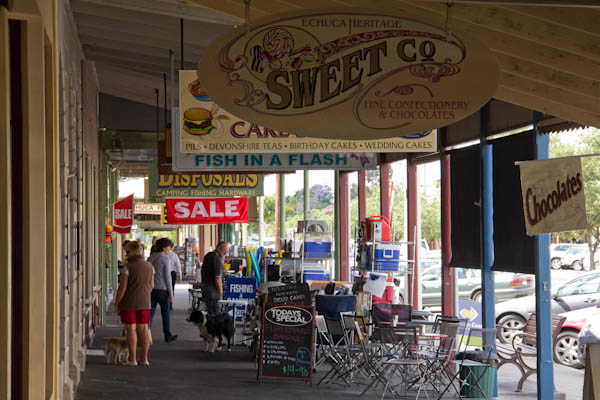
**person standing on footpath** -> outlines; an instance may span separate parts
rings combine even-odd
[[[154,285],[153,268],[151,264],[143,259],[142,253],[143,249],[139,241],[130,241],[125,247],[127,258],[127,263],[123,268],[115,301],[115,311],[120,317],[126,328],[129,357],[124,365],[137,365],[136,354],[136,349],[138,342],[141,348],[141,356],[139,364],[144,365],[149,365],[148,356],[151,341],[148,327],[151,317],[150,307],[151,309],[150,295]]]
[[[201,270],[202,290],[202,296],[207,305],[207,309],[209,313],[216,314],[218,310],[218,302],[223,296],[223,287],[222,280],[224,265],[224,258],[229,251],[230,243],[228,242],[222,241],[217,244],[216,249],[206,254],[204,258]]]
[[[171,261],[171,274],[172,288],[173,294],[175,290],[175,286],[176,282],[181,283],[182,281],[182,270],[181,263],[179,257],[175,252],[173,247],[171,247],[167,255],[168,255]],[[171,303],[171,310],[173,309],[173,305]]]
[[[155,286],[151,293],[151,319],[150,324],[152,324],[156,309],[157,304],[160,304],[161,311],[163,330],[165,342],[170,342],[176,340],[178,336],[171,333],[170,326],[170,306],[174,300],[174,296],[171,279],[171,260],[168,255],[173,246],[173,242],[167,238],[160,238],[155,245],[155,251],[148,260],[151,262],[155,270]]]

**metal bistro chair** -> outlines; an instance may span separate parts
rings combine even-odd
[[[487,370],[490,366],[490,362],[497,332],[495,328],[490,329],[470,328],[464,347],[460,353],[459,358],[449,361],[453,364],[457,366],[455,373],[448,384],[441,393],[438,399],[441,399],[448,389],[452,386],[460,399],[463,388],[470,388],[480,393],[484,399],[489,399],[481,385],[481,380],[486,376]],[[474,368],[481,367],[478,374],[474,374]],[[470,356],[476,355],[479,360],[470,360]],[[458,379],[458,388],[454,383]]]
[[[429,334],[422,334],[419,337],[424,348],[419,351],[419,356],[426,361],[425,383],[430,383],[433,390],[437,391],[441,388],[446,386],[453,374],[453,370],[449,367],[449,363],[454,357],[456,350],[457,338],[460,322],[457,318],[450,320],[446,320],[442,319],[436,332]]]
[[[361,369],[369,380],[361,395],[362,396],[370,389],[377,386],[379,384],[386,386],[385,371],[381,356],[377,349],[378,346],[373,346],[373,343],[369,342],[359,324],[356,321],[354,324],[355,330],[362,352],[360,356],[363,362],[360,365]],[[393,388],[391,388],[392,394],[397,395]]]
[[[417,328],[413,326],[401,326],[399,327],[382,329],[382,337],[388,337],[393,342],[402,343],[404,351],[398,353],[393,357],[383,362],[387,371],[386,382],[382,396],[383,399],[387,390],[390,386],[394,377],[397,376],[401,379],[403,388],[401,395],[406,398],[409,386],[417,389],[414,399],[418,399],[422,391],[428,399],[429,393],[424,389],[427,382],[426,371],[426,364],[425,360],[420,358],[418,350],[419,343],[417,333]],[[392,390],[395,387],[391,386]]]
[[[357,322],[364,333],[365,333],[368,339],[369,335],[369,329],[372,325],[366,322],[363,316],[357,315],[351,312],[341,312],[342,321],[348,337],[351,343],[354,344],[355,342],[355,336],[356,336],[354,331],[355,327],[355,322]]]

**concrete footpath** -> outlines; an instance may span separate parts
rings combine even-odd
[[[177,285],[174,311],[171,315],[173,333],[178,334],[178,340],[168,343],[164,342],[161,317],[158,309],[152,329],[154,344],[151,348],[149,358],[151,366],[135,366],[105,365],[104,347],[108,338],[119,336],[122,327],[114,312],[108,315],[107,326],[99,328],[91,346],[88,350],[87,365],[76,395],[77,400],[105,399],[146,400],[156,399],[167,400],[199,398],[209,400],[242,399],[247,400],[270,399],[285,400],[289,399],[334,400],[358,397],[358,389],[346,389],[338,385],[328,386],[289,381],[266,380],[257,384],[255,364],[247,347],[237,346],[230,352],[205,353],[201,349],[201,341],[196,327],[185,321],[188,314],[188,284]],[[514,393],[519,377],[518,369],[508,364],[499,371],[499,399],[536,399],[536,380],[533,376],[526,382],[523,393]],[[555,365],[555,389],[566,394],[566,400],[578,400],[582,398],[583,371]],[[366,399],[381,399],[381,390],[362,397]],[[317,382],[325,368],[321,367],[315,378]]]

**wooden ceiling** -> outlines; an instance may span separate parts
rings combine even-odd
[[[494,97],[510,103],[588,125],[600,127],[600,8],[600,2],[586,1],[572,1],[573,5],[596,4],[596,7],[566,7],[453,3],[451,10],[451,24],[455,28],[472,34],[493,50],[501,65],[502,75],[499,87]],[[448,8],[445,2],[426,0],[403,1],[396,0],[251,0],[251,17],[256,18],[274,13],[311,7],[366,6],[380,9],[409,10],[425,17],[439,20],[441,24],[445,23]],[[245,14],[244,0],[189,0],[200,5],[242,19]],[[540,0],[528,0],[534,4]],[[570,1],[561,1],[564,5]]]
[[[493,50],[501,65],[502,75],[499,88],[493,97],[503,101],[587,125],[600,127],[600,9],[596,7],[572,7],[483,4],[487,0],[471,0],[480,4],[466,4],[459,1],[451,6],[452,28],[473,34]],[[179,18],[185,18],[185,67],[194,69],[203,50],[217,37],[243,22],[245,11],[244,0],[71,0],[71,6],[86,57],[96,62],[102,92],[127,99],[154,105],[156,101],[155,87],[159,89],[161,107],[163,100],[163,72],[170,78],[169,49],[173,50],[177,59],[176,68],[180,66],[180,51]],[[425,0],[251,0],[251,17],[256,18],[274,13],[312,7],[353,6],[367,6],[382,9],[409,10],[429,19],[433,18],[445,23],[448,8],[445,2]],[[589,5],[595,2],[578,0],[570,4]],[[533,4],[542,0],[528,0]]]
[[[169,50],[174,52],[176,77],[181,64],[180,39],[180,19],[184,18],[184,56],[186,69],[195,69],[204,48],[220,35],[232,29],[241,19],[189,3],[184,0],[70,0],[70,6],[84,52],[86,58],[95,61],[98,74],[101,92],[129,100],[156,106],[156,88],[159,92],[159,104],[163,108],[164,96],[163,72],[167,74],[167,92],[170,97],[171,66],[169,56]],[[166,102],[170,109],[170,99]]]

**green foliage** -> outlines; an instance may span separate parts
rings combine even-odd
[[[600,157],[596,156],[581,158],[588,224],[588,229],[575,231],[563,232],[558,234],[561,241],[565,241],[590,242],[590,238],[595,238],[591,242],[595,242],[592,251],[592,256],[598,246],[600,239]],[[591,128],[580,132],[570,132],[562,133],[563,137],[567,135],[578,135],[579,139],[576,143],[572,144],[561,141],[559,134],[553,134],[550,138],[550,158],[564,157],[576,155],[595,154],[600,153],[600,129]]]
[[[421,237],[430,243],[435,239],[441,237],[441,206],[440,195],[439,192],[434,196],[430,197],[423,195],[421,198]]]
[[[267,221],[275,221],[275,197],[273,196],[264,196],[264,220]]]

